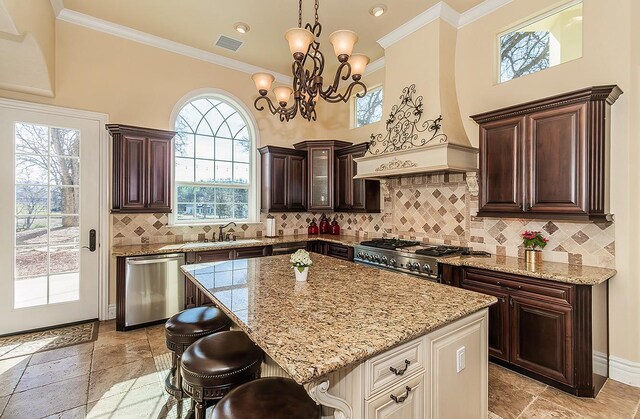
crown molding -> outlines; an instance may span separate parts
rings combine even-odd
[[[64,0],[50,0],[54,13],[54,14],[57,18],[61,12],[65,9],[64,2]]]
[[[449,6],[446,2],[442,1],[423,12],[381,38],[377,42],[385,49],[415,32],[421,28],[438,19],[445,21],[455,28],[459,29],[479,19],[512,2],[512,0],[485,0],[485,1],[461,14]]]
[[[14,21],[7,8],[6,7],[4,0],[0,0],[0,33],[6,33],[12,35],[19,36],[20,33],[15,25]]]
[[[274,72],[263,68],[183,44],[110,22],[68,9],[64,9],[56,16],[59,20],[105,33],[136,42],[207,62],[249,74],[260,72],[267,72],[272,74],[281,83],[292,84],[292,78],[283,74]]]
[[[385,67],[385,58],[384,56],[367,65],[364,75],[365,76],[366,76],[376,71]]]
[[[512,2],[512,0],[485,0],[485,1],[461,14],[459,18],[458,28],[461,28],[487,15],[492,13],[496,10]]]

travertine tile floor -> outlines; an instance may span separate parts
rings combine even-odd
[[[97,341],[21,357],[0,360],[0,417],[10,419],[56,418],[60,419],[93,418],[109,419],[148,418],[176,418],[176,402],[165,395],[162,383],[170,362],[170,356],[165,346],[163,325],[124,333],[116,332],[114,322],[102,322]],[[490,364],[489,393],[490,418],[613,418],[640,419],[640,388],[635,388],[609,380],[595,400],[575,398],[535,381]]]

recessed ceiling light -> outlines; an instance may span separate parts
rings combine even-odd
[[[382,15],[386,12],[387,9],[386,5],[380,4],[375,6],[370,9],[369,13],[375,17],[378,17]]]
[[[234,29],[238,32],[242,34],[243,34],[249,31],[250,29],[249,25],[245,23],[242,22],[238,22],[234,24]]]

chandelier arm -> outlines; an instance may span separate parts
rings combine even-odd
[[[322,91],[321,96],[326,99],[327,97],[331,97],[333,93],[337,92],[339,88],[340,82],[342,80],[348,80],[350,76],[351,72],[351,65],[347,62],[342,62],[339,66],[336,72],[333,83],[331,85],[327,86],[326,90]],[[346,67],[347,71],[343,76],[342,74]]]
[[[254,108],[255,106],[256,110],[261,111],[265,109],[266,108],[262,105],[257,104],[260,100],[264,100],[267,103],[269,111],[274,115],[278,113],[278,111],[271,100],[268,96],[260,96],[254,100]]]
[[[330,103],[346,102],[350,99],[353,89],[358,86],[364,89],[354,95],[359,98],[363,97],[367,92],[367,88],[362,82],[358,81],[353,81],[342,94],[338,93],[334,95],[330,95],[323,97],[324,100]]]

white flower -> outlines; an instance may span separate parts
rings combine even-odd
[[[290,262],[292,266],[299,267],[307,267],[312,265],[313,263],[308,252],[302,249],[300,249],[293,253],[290,258]]]

